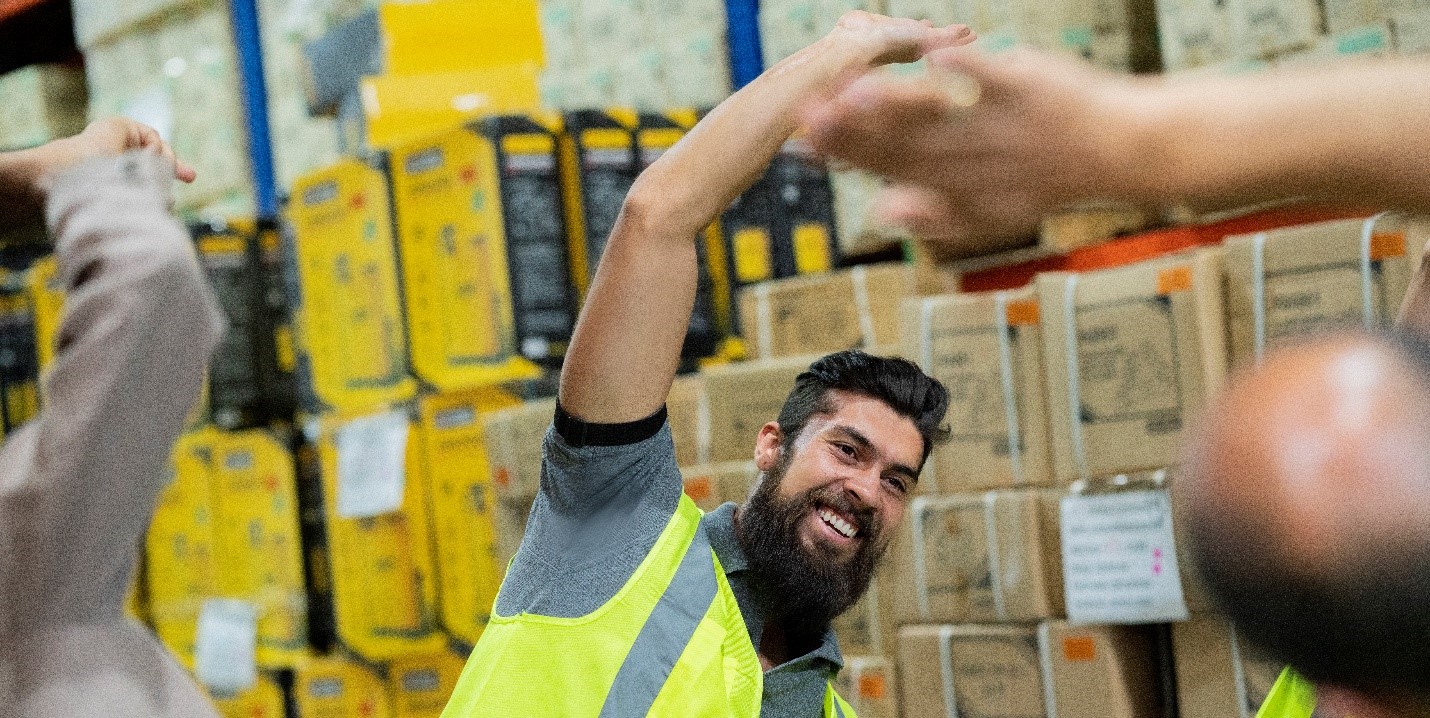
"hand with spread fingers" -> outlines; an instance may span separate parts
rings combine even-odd
[[[810,139],[820,151],[886,177],[892,182],[875,207],[881,219],[907,228],[944,256],[975,255],[998,245],[998,239],[1030,232],[1044,215],[1068,203],[1089,198],[1100,183],[1108,183],[1109,196],[1122,194],[1110,186],[1129,160],[1128,139],[1133,136],[1133,116],[1118,109],[1132,101],[1134,82],[1102,73],[1068,59],[1021,51],[990,57],[971,50],[945,50],[929,55],[930,75],[913,80],[871,75],[854,81],[839,94],[809,110]]]
[[[1259,74],[1165,81],[1114,75],[1074,60],[1026,51],[987,56],[970,49],[946,49],[929,55],[930,75],[915,80],[866,75],[805,109],[810,140],[821,152],[886,177],[892,184],[875,206],[882,220],[906,227],[942,259],[978,255],[1002,248],[1007,238],[1031,232],[1042,218],[1061,209],[1100,203],[1156,207],[1185,202],[1205,208],[1230,208],[1290,198],[1345,205],[1430,212],[1430,136],[1423,119],[1430,111],[1430,64],[1422,59],[1388,59],[1317,68],[1280,69]]]

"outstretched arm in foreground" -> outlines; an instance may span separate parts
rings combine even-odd
[[[866,78],[807,109],[813,143],[819,150],[889,177],[895,185],[880,200],[879,214],[910,229],[947,257],[976,255],[998,245],[995,239],[1031,230],[1045,214],[1072,205],[1099,200],[1156,207],[1186,200],[1200,206],[1237,206],[1291,197],[1417,211],[1430,210],[1430,131],[1422,118],[1430,114],[1430,61],[1400,60],[1349,64],[1338,67],[1170,82],[1114,75],[1071,60],[1024,51],[993,57],[959,49],[935,54],[929,62],[944,73],[917,82]],[[948,78],[962,75],[981,89],[976,101],[954,98]]]
[[[644,172],[631,189],[602,258],[565,361],[559,398],[565,410],[584,421],[600,423],[630,422],[650,416],[662,406],[674,376],[697,288],[696,236],[757,178],[797,127],[799,108],[818,94],[831,92],[850,76],[886,63],[915,61],[933,50],[965,44],[974,38],[966,27],[933,28],[923,23],[854,12],[842,18],[837,28],[823,39],[773,67],[717,107],[680,142]]]

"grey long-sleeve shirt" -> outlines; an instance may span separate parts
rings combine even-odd
[[[72,168],[56,176],[45,212],[67,297],[54,363],[44,380],[44,406],[39,416],[0,445],[0,714],[8,718],[217,716],[204,694],[145,629],[124,616],[122,608],[140,540],[167,479],[166,460],[201,387],[205,366],[222,332],[222,319],[184,228],[168,213],[170,176],[156,158],[133,154]]]

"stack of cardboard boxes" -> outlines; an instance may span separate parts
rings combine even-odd
[[[32,147],[79,132],[85,125],[87,100],[83,74],[78,68],[62,65],[37,65],[17,69],[0,76],[0,151]]]
[[[92,0],[76,3],[77,39],[86,56],[90,118],[125,115],[155,127],[173,146],[176,153],[194,165],[199,178],[193,183],[175,185],[176,208],[182,213],[223,219],[253,216],[253,198],[238,63],[228,4],[217,0],[151,0],[127,4]]]

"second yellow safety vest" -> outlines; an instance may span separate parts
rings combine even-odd
[[[468,661],[442,718],[520,717],[527,718],[686,718],[707,717],[758,718],[761,709],[763,671],[735,597],[701,525],[702,511],[685,495],[649,554],[615,596],[590,614],[572,619],[528,614],[493,616]],[[830,685],[826,687],[823,711],[825,718],[856,718],[853,709]]]
[[[1257,714],[1257,718],[1311,718],[1317,705],[1316,692],[1313,684],[1301,677],[1288,667],[1283,672],[1271,691]]]

